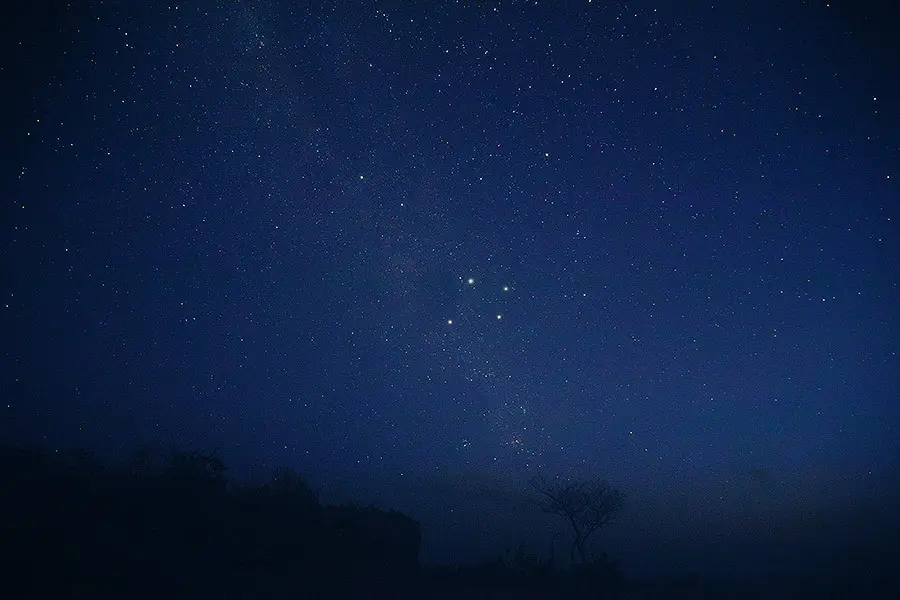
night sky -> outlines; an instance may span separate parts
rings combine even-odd
[[[425,525],[425,561],[471,560],[527,538],[543,553],[554,523],[519,506],[530,475],[603,475],[631,500],[619,523],[599,540],[629,570],[731,566],[734,547],[765,567],[787,548],[862,543],[895,519],[900,448],[900,231],[900,93],[897,36],[875,4],[819,1],[705,2],[300,2],[190,2],[25,3],[3,19],[2,82],[2,439],[56,449],[83,447],[118,458],[142,444],[219,452],[237,478],[265,477],[275,466],[292,465],[335,500],[347,497],[405,510]]]

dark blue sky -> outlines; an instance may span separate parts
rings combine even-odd
[[[217,450],[239,477],[294,465],[335,497],[348,494],[407,510],[426,524],[426,548],[436,560],[493,551],[487,530],[511,545],[537,522],[510,509],[531,473],[604,475],[633,498],[627,521],[607,541],[634,568],[717,547],[702,536],[733,540],[749,531],[802,530],[795,541],[811,537],[823,515],[851,506],[872,515],[894,494],[900,442],[898,235],[900,136],[896,41],[875,4],[834,2],[448,2],[284,3],[240,2],[38,4],[4,23],[3,280],[2,437],[52,448],[84,446],[118,457],[139,444]]]

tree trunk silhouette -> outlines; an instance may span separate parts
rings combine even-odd
[[[577,479],[564,481],[559,479],[550,482],[540,475],[536,475],[531,482],[531,486],[540,495],[536,503],[544,512],[562,517],[569,523],[573,533],[573,540],[570,549],[570,565],[575,566],[577,557],[578,563],[583,566],[589,563],[587,541],[597,530],[610,524],[624,505],[624,495],[601,479]]]

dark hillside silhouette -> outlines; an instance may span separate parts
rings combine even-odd
[[[323,506],[303,478],[289,471],[278,471],[269,484],[261,486],[229,485],[224,464],[217,457],[194,452],[174,454],[160,468],[136,459],[116,468],[107,468],[87,455],[58,456],[20,448],[0,448],[2,479],[2,547],[8,573],[2,585],[25,591],[23,597],[103,598],[218,597],[241,598],[340,597],[402,598],[418,580],[419,523],[399,513],[351,506]]]
[[[94,598],[337,598],[371,599],[475,597],[480,598],[613,598],[623,579],[617,563],[604,557],[569,572],[555,570],[552,559],[543,559],[522,545],[497,560],[469,567],[420,568],[418,559],[421,540],[420,523],[398,512],[354,505],[322,505],[318,493],[298,472],[279,468],[265,485],[248,485],[228,481],[226,466],[217,456],[198,452],[179,452],[162,459],[143,449],[135,452],[119,466],[107,466],[87,452],[51,453],[4,445],[0,449],[0,471],[4,492],[0,509],[0,544],[7,572],[2,584],[29,597]]]
[[[503,557],[468,566],[419,567],[420,524],[402,513],[355,505],[323,505],[318,492],[299,474],[286,468],[276,471],[269,482],[259,485],[240,484],[227,479],[227,468],[217,456],[197,452],[175,453],[163,460],[141,450],[119,465],[109,467],[86,452],[60,454],[0,445],[0,555],[3,573],[1,597],[86,599],[233,598],[421,599],[552,600],[667,598],[837,598],[896,598],[896,578],[887,577],[891,554],[867,558],[868,568],[842,574],[838,564],[833,577],[820,580],[786,574],[735,581],[702,581],[697,575],[639,582],[626,581],[618,561],[601,552],[589,553],[584,543],[589,533],[603,527],[620,507],[623,496],[606,485],[562,482],[535,488],[574,525],[573,565],[559,570],[552,556],[543,559],[523,544],[507,550]]]

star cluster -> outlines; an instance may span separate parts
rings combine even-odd
[[[897,147],[897,86],[878,69],[889,47],[875,46],[828,3],[765,2],[744,6],[601,2],[377,2],[361,9],[346,3],[53,4],[45,16],[26,15],[6,54],[9,125],[4,156],[9,189],[4,205],[3,434],[55,446],[86,445],[117,453],[143,442],[219,449],[240,471],[291,464],[325,482],[366,473],[377,477],[466,471],[499,478],[535,472],[597,471],[653,497],[665,483],[756,472],[842,473],[856,482],[890,470],[898,449]]]

